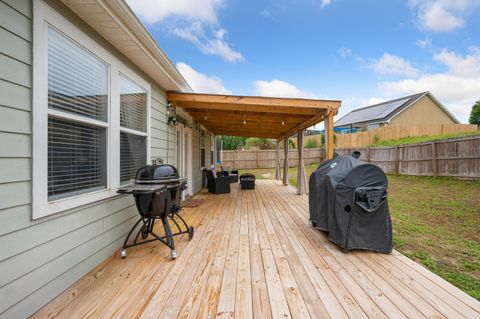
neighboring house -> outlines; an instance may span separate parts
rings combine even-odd
[[[88,1],[26,0],[0,0],[0,318],[26,318],[71,285],[118,249],[138,215],[132,197],[116,195],[116,189],[134,177],[137,168],[155,159],[161,159],[178,167],[182,175],[187,176],[190,195],[198,192],[202,185],[201,167],[214,163],[214,137],[187,114],[167,105],[166,91],[190,92],[190,87],[123,0]],[[179,125],[173,125],[168,118],[177,115]]]
[[[389,101],[353,110],[338,120],[334,123],[335,129],[350,129],[369,130],[388,125],[417,124],[458,124],[459,122],[439,101],[435,96],[429,92],[424,92],[413,95],[404,97]]]

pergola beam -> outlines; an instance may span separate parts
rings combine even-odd
[[[341,103],[337,100],[326,100],[291,98],[281,98],[250,96],[241,96],[209,94],[167,92],[168,102],[184,110],[204,127],[217,135],[229,135],[247,137],[256,137],[273,138],[279,140],[287,139],[291,136],[325,119],[328,114],[336,114]]]
[[[280,113],[273,113],[257,111],[245,112],[219,109],[211,110],[213,109],[190,108],[184,108],[184,110],[193,116],[198,117],[204,117],[206,113],[210,114],[214,114],[216,116],[238,116],[238,115],[242,116],[246,115],[248,119],[249,118],[263,116],[267,116],[272,119],[279,120],[281,121],[282,119],[289,120],[287,119],[302,120],[304,121],[312,117],[308,114],[302,114]]]
[[[248,96],[221,95],[209,94],[186,93],[167,92],[167,99],[181,104],[187,104],[192,101],[196,105],[203,103],[213,105],[217,104],[220,105],[234,105],[264,107],[291,107],[295,108],[299,107],[304,108],[312,108],[316,110],[323,108],[327,109],[331,107],[332,103],[338,103],[339,106],[341,101],[335,100],[322,100],[312,99],[290,98],[276,98],[270,97]]]

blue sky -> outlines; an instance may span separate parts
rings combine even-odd
[[[480,98],[480,0],[267,0],[263,1],[205,0],[129,0],[129,4],[195,91],[209,93],[229,93],[234,94],[339,99],[343,101],[340,116],[353,109],[392,98],[429,90],[463,122],[467,121],[471,105]]]

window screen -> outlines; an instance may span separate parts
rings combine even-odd
[[[146,143],[147,119],[147,91],[124,76],[120,76],[120,123],[121,127],[120,144],[120,180],[122,184],[128,183],[129,180],[134,178],[138,169],[146,164],[146,157],[147,147]],[[122,131],[122,127],[128,129]]]
[[[48,199],[53,200],[105,188],[107,184],[106,172],[107,168],[106,139],[107,134],[105,126],[96,126],[94,122],[89,124],[81,123],[68,118],[71,113],[82,117],[86,123],[92,119],[106,122],[108,118],[108,66],[88,51],[55,30],[49,27],[48,34],[48,108],[61,112],[53,117],[49,114],[48,123]]]

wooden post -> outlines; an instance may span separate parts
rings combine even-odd
[[[285,152],[284,164],[283,183],[283,185],[288,185],[288,152],[289,154],[288,148],[289,144],[288,146],[289,139],[285,137],[284,142],[284,154]]]
[[[306,176],[304,164],[304,133],[305,129],[302,129],[298,131],[297,138],[298,160],[297,190],[297,194],[301,195],[306,193],[307,188],[306,181]]]
[[[432,173],[433,177],[437,177],[438,173],[437,164],[437,158],[436,143],[434,140],[431,145],[432,147]]]
[[[397,144],[396,148],[395,161],[395,174],[400,174],[400,148]]]
[[[280,166],[280,142],[278,139],[276,142],[276,173],[275,178],[276,180],[280,180],[281,179]]]
[[[257,169],[260,168],[259,165],[259,151],[257,148],[256,153],[256,167]]]
[[[232,165],[232,169],[236,169],[235,160],[237,155],[237,151],[235,149],[234,151]]]
[[[334,154],[334,147],[333,126],[333,116],[334,116],[332,111],[330,111],[327,116],[327,117],[325,121],[325,131],[326,151],[326,155],[327,159],[332,159]]]

